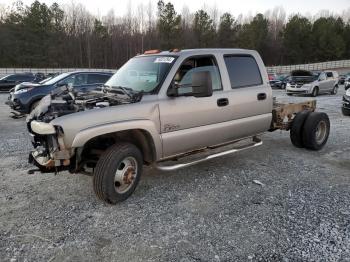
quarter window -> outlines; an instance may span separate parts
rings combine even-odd
[[[262,80],[259,68],[253,56],[245,55],[235,55],[229,56],[229,55],[224,57],[225,63],[228,71],[232,89],[246,87],[261,85],[262,84]]]

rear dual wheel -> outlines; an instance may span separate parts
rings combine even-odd
[[[292,125],[290,133],[290,137],[293,145],[300,148],[304,147],[311,150],[319,150],[323,148],[327,141],[329,136],[330,130],[330,122],[327,114],[320,112],[314,112],[304,111],[297,114],[294,119]]]

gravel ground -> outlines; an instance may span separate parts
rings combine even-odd
[[[276,131],[263,136],[264,145],[256,149],[214,160],[176,172],[163,172],[147,169],[136,191],[127,201],[115,206],[107,205],[95,198],[92,187],[92,178],[84,175],[73,175],[63,172],[57,175],[36,173],[32,175],[25,173],[31,166],[27,164],[27,155],[31,148],[23,119],[16,120],[9,118],[10,109],[4,105],[7,95],[0,94],[0,206],[0,261],[246,261],[350,261],[350,139],[349,134],[350,118],[343,117],[340,111],[341,97],[344,92],[343,87],[337,96],[324,95],[317,98],[319,109],[328,113],[331,120],[331,135],[325,148],[317,153],[293,147],[289,139],[289,133]],[[305,99],[310,98],[292,98],[277,90],[274,95],[284,100]],[[256,184],[252,180],[259,180],[263,185]]]

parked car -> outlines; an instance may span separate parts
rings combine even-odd
[[[350,75],[349,75],[345,78],[344,82],[344,86],[345,90],[348,90],[350,86]]]
[[[291,77],[288,75],[281,75],[276,78],[277,79],[271,80],[269,81],[272,88],[274,88],[285,89],[288,82],[289,84]]]
[[[56,172],[67,170],[73,173],[85,172],[93,174],[93,187],[96,194],[103,201],[112,204],[125,200],[133,193],[140,179],[144,164],[165,171],[175,170],[193,165],[205,161],[262,145],[262,140],[258,137],[264,132],[278,130],[290,130],[291,141],[295,146],[312,150],[320,150],[327,142],[330,126],[327,114],[316,111],[316,100],[294,103],[275,103],[264,64],[257,51],[237,49],[194,49],[189,50],[164,51],[152,50],[133,58],[123,65],[113,77],[105,83],[105,92],[95,92],[88,96],[49,94],[43,98],[37,108],[30,113],[26,120],[34,149],[29,155],[29,161],[43,172]]]
[[[35,80],[35,76],[31,73],[21,73],[19,74],[13,74],[7,75],[1,78],[0,79],[0,91],[8,91],[18,84],[24,82],[31,82]]]
[[[58,87],[66,85],[72,85],[75,91],[83,92],[95,89],[100,85],[104,84],[114,73],[108,72],[97,72],[75,71],[76,72],[63,73],[40,84],[32,83],[25,83],[24,85],[20,86],[12,92],[11,92],[7,102],[12,109],[21,113],[28,113],[36,107],[39,102],[41,98],[48,94],[53,90]]]
[[[346,92],[344,96],[343,94],[342,110],[343,115],[348,116],[350,116],[350,89],[346,89],[348,90]]]
[[[335,71],[326,71],[315,74],[309,71],[301,70],[297,70],[292,72],[291,77],[291,81],[286,86],[286,91],[288,95],[301,94],[310,95],[314,97],[322,93],[327,93],[336,94],[338,90],[338,73]]]

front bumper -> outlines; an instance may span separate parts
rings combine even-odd
[[[65,170],[69,170],[71,162],[70,160],[72,156],[71,151],[66,149],[64,143],[63,138],[63,134],[59,132],[52,134],[41,135],[34,132],[31,128],[31,122],[28,123],[28,128],[34,150],[30,151],[28,162],[38,167],[41,172],[46,173],[55,172]]]
[[[343,104],[343,109],[348,110],[350,111],[350,96],[344,95],[343,97],[342,106]]]
[[[286,92],[289,94],[310,94],[312,93],[312,89],[311,87],[307,87],[301,86],[300,87],[296,85],[292,86],[290,85],[286,87]]]
[[[13,94],[14,93],[10,93],[10,96],[9,96],[7,101],[4,103],[7,104],[12,109],[21,113],[25,113],[25,109],[20,101],[21,100],[16,99]]]

